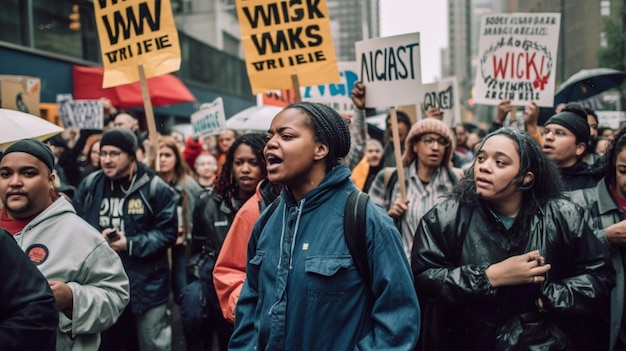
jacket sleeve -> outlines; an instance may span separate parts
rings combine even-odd
[[[76,212],[81,218],[85,218],[85,202],[84,204],[86,194],[85,183],[85,179],[83,179],[77,187],[72,198],[71,202]]]
[[[609,300],[611,290],[615,285],[615,274],[610,258],[606,249],[594,234],[584,217],[580,207],[575,217],[568,217],[562,225],[564,240],[568,243],[567,252],[561,254],[568,255],[567,262],[571,262],[571,270],[567,278],[557,280],[543,286],[541,291],[544,308],[552,313],[577,315],[590,313],[597,309],[605,307]],[[563,213],[574,213],[561,206],[558,210]]]
[[[234,331],[230,340],[228,350],[233,351],[241,350],[246,351],[256,349],[258,336],[258,332],[255,326],[255,314],[259,297],[259,288],[258,281],[259,267],[251,267],[250,260],[247,260],[246,267],[246,277],[236,306]],[[261,229],[258,222],[254,227],[247,246],[247,257],[255,257],[257,244]]]
[[[258,199],[254,196],[247,201],[252,201],[252,206],[246,206],[247,203],[237,212],[223,244],[214,267],[213,276],[214,284],[222,312],[225,318],[231,322],[235,321],[235,309],[246,275],[246,255],[247,245],[254,225],[260,214],[258,204]]]
[[[364,110],[356,110],[354,117],[350,125],[351,143],[350,149],[344,160],[345,165],[352,169],[360,162],[364,155],[366,147],[367,131],[366,114]]]
[[[153,224],[150,229],[145,232],[140,232],[133,236],[128,238],[128,244],[127,248],[129,256],[141,257],[145,257],[155,253],[160,252],[170,247],[175,243],[178,236],[178,222],[176,204],[172,199],[173,195],[173,191],[165,184],[160,179],[154,198],[153,209],[154,213]],[[149,197],[146,191],[146,201]],[[150,186],[149,183],[146,188]]]
[[[387,211],[389,210],[391,204],[390,204],[385,195],[386,195],[387,190],[385,186],[385,169],[383,168],[376,176],[368,192],[368,194],[372,202],[380,206]]]
[[[413,286],[410,268],[400,240],[400,236],[391,219],[380,207],[369,205],[367,213],[368,228],[372,231],[366,235],[372,239],[368,245],[368,259],[372,275],[372,290],[374,297],[372,312],[373,325],[371,331],[358,344],[356,349],[363,350],[401,350],[412,349],[417,342],[420,331],[420,309],[416,293]]]
[[[201,195],[202,189],[195,179],[188,177],[185,181],[184,189],[187,194],[186,198],[187,202],[186,206],[187,208],[186,213],[186,217],[188,232],[185,234],[188,234],[187,239],[190,238],[193,227],[193,213],[198,199]]]
[[[478,265],[460,265],[455,263],[462,240],[457,235],[468,228],[452,228],[457,226],[453,219],[458,216],[458,207],[447,202],[436,206],[424,215],[419,225],[415,235],[411,257],[411,265],[415,282],[415,288],[420,298],[432,303],[440,302],[446,305],[462,305],[476,300],[495,295],[496,290],[490,285],[485,273],[488,264]]]
[[[0,287],[0,350],[55,350],[58,319],[58,314],[54,301],[54,297],[45,278],[6,231],[0,230],[0,267],[4,268],[0,272],[1,283]]]
[[[129,281],[118,254],[109,247],[107,243],[103,240],[86,258],[74,281],[67,283],[73,293],[73,307],[71,319],[64,314],[60,314],[60,329],[64,332],[71,332],[72,335],[97,333],[105,330],[115,323],[129,301]]]

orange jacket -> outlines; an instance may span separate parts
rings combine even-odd
[[[363,190],[368,176],[370,167],[366,157],[364,156],[358,164],[352,169],[352,173],[351,178],[358,189]]]
[[[246,201],[238,211],[226,236],[214,267],[213,274],[213,279],[216,292],[224,318],[234,323],[235,315],[235,309],[246,275],[246,259],[248,242],[254,225],[260,215],[259,202],[263,200],[260,190],[260,186],[266,181],[264,179],[257,187],[255,194]]]

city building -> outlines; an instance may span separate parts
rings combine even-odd
[[[50,2],[45,0],[5,0],[0,15],[0,74],[21,75],[41,78],[41,109],[43,114],[53,113],[57,94],[72,94],[74,89],[72,81],[72,69],[73,65],[92,66],[102,66],[92,0],[67,0]],[[246,73],[235,4],[235,0],[170,0],[179,36],[182,62],[180,70],[173,73],[182,80],[197,99],[196,103],[177,104],[154,109],[158,131],[168,130],[174,124],[185,123],[202,102],[209,102],[218,97],[223,97],[225,112],[227,117],[256,103],[255,97],[251,94],[249,81]],[[354,42],[379,36],[378,0],[328,0],[332,34],[338,61],[355,61]]]
[[[88,66],[102,66],[92,0],[55,1],[37,0],[5,0],[0,15],[0,74],[19,75],[38,77],[41,81],[40,101],[43,115],[55,106],[57,94],[72,94],[74,90],[72,79],[72,69],[73,65]],[[233,1],[218,0],[213,1],[197,1],[198,6],[207,3],[216,6],[198,7],[196,16],[205,16],[203,22],[216,23],[224,28],[221,32],[216,26],[214,32],[205,31],[202,40],[179,29],[179,37],[182,61],[180,70],[173,73],[181,79],[196,98],[198,102],[172,105],[154,109],[157,127],[160,132],[166,131],[175,123],[188,122],[190,114],[196,111],[200,103],[213,101],[217,97],[223,97],[225,113],[230,115],[255,104],[255,99],[252,95],[237,35],[233,30],[237,23],[233,16],[227,19],[229,26],[220,21],[225,17],[218,14],[209,15],[212,8],[216,8],[223,14],[234,14]],[[193,21],[182,21],[179,26],[193,25]],[[172,4],[175,11],[178,5],[174,0]],[[190,6],[189,2],[183,0],[183,6]],[[210,46],[203,40],[208,38]]]
[[[598,49],[608,45],[604,31],[604,19],[610,19],[621,22],[620,9],[626,5],[623,1],[605,0],[507,0],[507,12],[561,12],[561,24],[557,64],[557,86],[571,76],[582,69],[599,67],[599,61],[597,55]]]

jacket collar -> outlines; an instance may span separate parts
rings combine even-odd
[[[599,214],[602,215],[614,211],[618,211],[620,210],[613,197],[608,184],[606,182],[606,177],[603,177],[598,183],[596,187],[597,191],[598,197],[597,201]]]

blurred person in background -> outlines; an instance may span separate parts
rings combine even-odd
[[[84,146],[81,159],[82,161],[81,179],[85,177],[89,174],[95,171],[100,169],[100,140],[103,134],[93,134],[88,137]]]
[[[377,174],[382,170],[383,166],[382,162],[383,148],[382,144],[377,139],[367,139],[366,146],[365,155],[352,171],[352,180],[354,181],[356,186],[364,192],[368,192],[371,185]]]
[[[214,156],[207,152],[203,152],[196,158],[195,163],[196,179],[200,186],[206,191],[210,191],[213,187],[214,183],[217,173],[217,161]]]
[[[238,135],[236,131],[231,129],[226,129],[217,135],[216,140],[216,151],[214,155],[216,157],[218,165],[218,173],[220,173],[226,159],[226,155],[231,146],[234,142],[237,139]]]
[[[186,284],[187,246],[190,241],[191,232],[193,227],[192,217],[196,202],[200,195],[202,189],[198,183],[194,179],[191,171],[182,157],[179,147],[178,141],[171,137],[167,136],[162,136],[159,140],[159,168],[158,172],[159,177],[173,189],[175,194],[172,201],[176,203],[178,223],[178,236],[175,244],[171,249],[171,275],[172,291],[175,303],[180,304],[181,297],[183,288]],[[156,165],[156,160],[152,159],[148,165],[154,170]]]
[[[266,137],[261,134],[252,133],[242,135],[233,142],[225,156],[225,163],[214,184],[213,191],[204,194],[197,202],[193,215],[193,226],[191,240],[191,255],[188,282],[183,291],[181,307],[181,317],[188,349],[201,351],[210,350],[213,343],[213,336],[216,334],[219,350],[226,351],[233,328],[232,324],[223,317],[213,283],[213,268],[225,238],[236,214],[241,207],[255,192],[257,186],[266,176],[266,163],[263,153]]]

